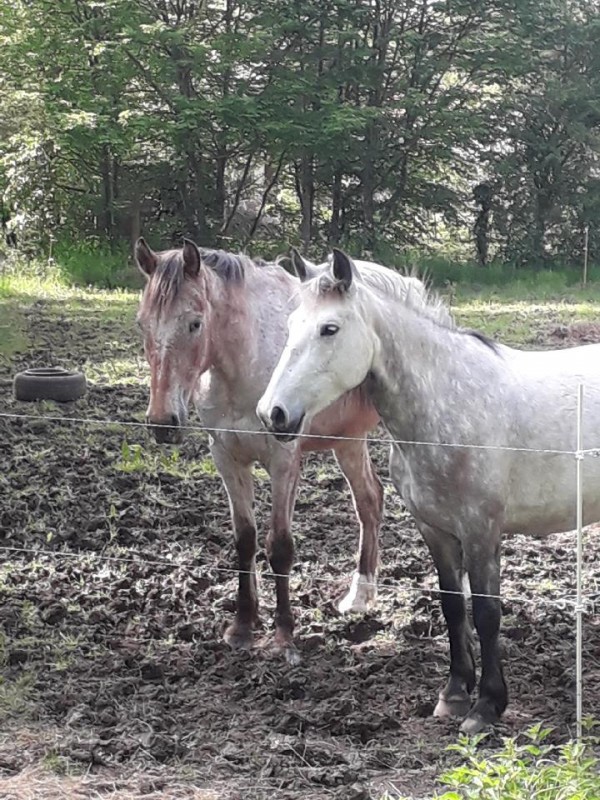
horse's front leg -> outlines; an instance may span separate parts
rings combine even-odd
[[[300,471],[301,458],[299,448],[290,451],[282,448],[269,465],[272,484],[272,501],[271,526],[267,539],[267,553],[272,571],[275,575],[276,594],[275,629],[275,646],[284,653],[290,665],[299,663],[300,657],[293,641],[294,620],[290,604],[289,589],[289,576],[294,558],[294,547],[291,531],[291,525]]]
[[[464,733],[475,734],[499,719],[506,707],[508,700],[508,694],[503,672],[499,649],[499,637],[501,617],[500,586],[500,533],[490,531],[488,535],[478,536],[471,546],[465,545],[466,561],[471,587],[474,623],[480,640],[482,672],[479,687],[479,696],[460,728]]]
[[[463,587],[463,552],[461,543],[456,537],[417,521],[417,525],[432,555],[438,574],[442,609],[448,630],[450,646],[450,674],[446,684],[439,694],[438,702],[434,710],[434,716],[443,717],[464,717],[470,709],[471,703],[470,695],[475,685],[475,668],[470,630],[467,622],[466,605]]]
[[[233,525],[239,572],[237,601],[235,618],[225,631],[224,638],[233,649],[250,649],[253,643],[253,631],[258,621],[258,604],[255,555],[256,551],[256,526],[253,508],[254,494],[251,466],[238,462],[221,444],[213,443],[211,451],[216,466],[224,483],[228,497]]]
[[[360,441],[344,441],[336,443],[334,452],[339,465],[349,485],[360,529],[358,555],[358,567],[353,576],[350,589],[344,598],[339,602],[339,609],[342,613],[351,611],[364,612],[376,600],[376,577],[378,562],[379,531],[383,512],[383,487],[371,461],[366,440]]]

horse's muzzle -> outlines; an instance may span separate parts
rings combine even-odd
[[[267,412],[257,410],[258,415],[266,429],[277,437],[281,442],[288,442],[293,440],[300,432],[304,422],[305,417],[304,412],[298,416],[291,417],[287,411],[282,407],[275,405]]]
[[[183,442],[183,432],[178,415],[173,414],[164,419],[154,419],[147,417],[147,424],[150,430],[153,434],[157,442],[161,444],[177,444]]]

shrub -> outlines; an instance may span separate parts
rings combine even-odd
[[[535,726],[523,735],[524,743],[519,743],[514,739],[505,739],[503,748],[497,752],[483,755],[478,750],[478,745],[486,736],[462,737],[458,744],[449,747],[461,755],[465,762],[443,775],[440,780],[450,788],[441,795],[437,796],[436,800],[598,800],[600,796],[600,776],[598,760],[590,754],[587,746],[573,741],[558,747],[546,743],[550,730]]]

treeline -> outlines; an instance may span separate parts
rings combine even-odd
[[[585,228],[589,226],[591,253],[600,252],[600,10],[596,0],[130,0],[17,0],[0,4],[0,213],[6,236],[25,248],[48,248],[50,239],[128,241],[142,232],[164,245],[186,233],[205,245],[240,246],[275,252],[290,241],[321,252],[325,243],[341,243],[357,252],[383,257],[404,250],[438,250],[487,263],[492,260],[537,266],[580,261]]]

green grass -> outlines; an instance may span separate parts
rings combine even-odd
[[[459,324],[481,331],[507,344],[530,346],[538,342],[543,342],[559,325],[569,325],[575,322],[594,322],[599,321],[600,296],[596,299],[592,297],[579,301],[567,298],[559,298],[534,301],[523,299],[510,300],[470,294],[458,296],[453,299],[453,311]]]
[[[24,302],[42,299],[59,302],[68,302],[70,307],[77,311],[88,312],[92,308],[104,309],[109,315],[116,307],[133,303],[139,296],[139,290],[115,287],[110,292],[101,287],[87,286],[79,286],[66,279],[58,264],[49,265],[41,261],[25,261],[14,257],[7,261],[0,263],[0,301],[15,300]]]
[[[25,321],[21,308],[8,300],[0,296],[0,360],[10,360],[18,353],[26,350],[29,343],[29,338],[25,332]]]
[[[112,382],[124,383],[134,380],[131,359],[118,358],[118,339],[134,337],[134,319],[141,282],[136,270],[123,253],[111,253],[99,246],[86,245],[77,249],[56,247],[56,263],[50,265],[40,260],[26,262],[14,254],[0,262],[0,354],[9,359],[26,348],[29,341],[25,323],[25,312],[29,304],[43,299],[58,317],[65,314],[88,329],[96,319],[114,325],[114,338],[106,341],[106,362],[91,364],[90,380],[96,380],[110,371]],[[435,285],[449,301],[460,324],[477,329],[509,344],[531,346],[558,326],[576,321],[596,321],[600,304],[600,281],[591,282],[584,288],[579,284],[580,273],[569,270],[529,271],[494,265],[485,269],[471,265],[461,265],[439,259],[422,259],[416,266],[429,273]],[[96,279],[107,264],[109,285],[117,273],[117,264],[125,265],[127,276],[137,288],[104,288],[78,285],[89,279]],[[591,278],[600,278],[599,269],[591,271]]]
[[[0,252],[0,297],[14,293],[29,294],[42,285],[47,292],[58,292],[60,287],[95,287],[99,289],[140,289],[143,284],[143,279],[133,262],[131,255],[124,246],[113,248],[98,242],[88,241],[76,244],[57,243],[51,258],[27,258],[15,251]]]
[[[142,280],[132,262],[131,255],[126,245],[110,246],[99,241],[87,240],[76,244],[60,242],[56,245],[53,256],[59,271],[65,281],[72,284],[82,286],[93,285],[101,288],[132,287],[140,286]]]
[[[125,439],[121,446],[121,457],[116,466],[121,472],[154,475],[160,473],[167,473],[179,478],[192,480],[201,476],[210,477],[218,477],[217,470],[211,458],[196,459],[192,460],[181,458],[179,450],[175,447],[166,449],[149,442],[143,445],[138,443],[131,444]]]

